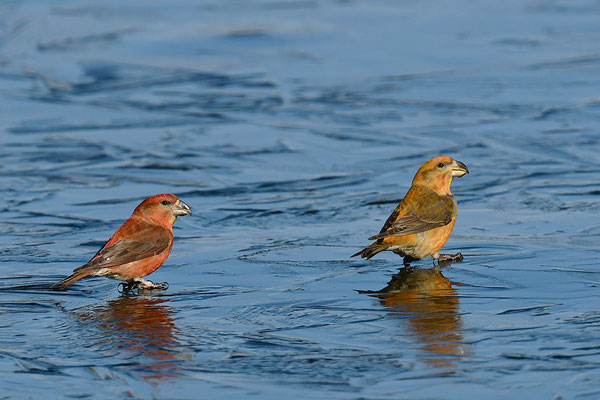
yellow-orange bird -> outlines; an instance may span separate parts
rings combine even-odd
[[[404,258],[404,263],[430,256],[439,261],[460,261],[463,256],[459,253],[452,255],[439,253],[451,234],[457,215],[457,202],[450,190],[450,185],[454,177],[461,177],[469,172],[467,166],[463,163],[446,156],[440,156],[432,159],[423,164],[414,177],[411,187],[406,195],[386,221],[379,234],[368,239],[377,241],[352,256],[360,256],[368,259],[382,251],[392,251]]]

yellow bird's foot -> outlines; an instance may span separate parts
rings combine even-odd
[[[405,256],[403,259],[403,265],[406,267],[410,266],[410,263],[417,260],[417,259],[414,258],[409,256]]]
[[[439,255],[438,259],[437,257],[438,263],[446,263],[459,262],[463,261],[463,255],[459,252],[460,253],[452,254],[439,254]]]

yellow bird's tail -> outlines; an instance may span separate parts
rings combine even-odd
[[[378,242],[380,241],[372,243],[372,244],[353,255],[351,257],[359,256],[360,254],[361,258],[364,258],[369,259],[380,252],[386,250],[389,246],[390,245],[383,242]]]

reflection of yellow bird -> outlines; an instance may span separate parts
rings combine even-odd
[[[151,381],[161,380],[174,376],[174,372],[177,368],[175,362],[168,362],[181,357],[174,349],[178,344],[176,336],[178,331],[176,327],[172,316],[173,312],[167,304],[168,300],[148,297],[132,297],[122,296],[101,306],[97,306],[78,312],[79,319],[86,322],[95,322],[102,335],[103,344],[137,355],[144,356],[156,361],[144,364],[145,359],[137,359],[150,374],[144,374],[143,379]]]
[[[421,269],[410,267],[400,268],[398,273],[394,275],[388,285],[379,292],[372,294],[380,299],[382,304],[397,312],[392,315],[408,319],[410,329],[414,334],[419,342],[423,344],[422,349],[434,357],[425,357],[425,361],[436,367],[452,366],[452,361],[445,356],[459,356],[464,353],[461,345],[462,337],[460,333],[461,323],[459,312],[459,300],[451,283],[441,272],[439,267],[431,269]]]

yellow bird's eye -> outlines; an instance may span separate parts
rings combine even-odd
[[[438,166],[439,168],[443,168],[445,164],[443,163],[439,163]]]

